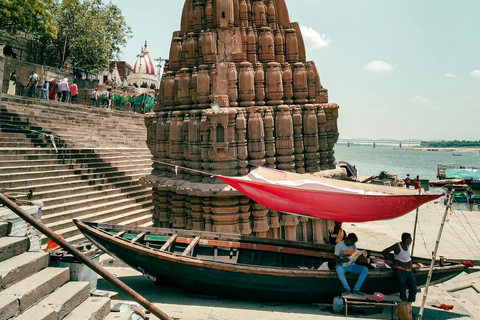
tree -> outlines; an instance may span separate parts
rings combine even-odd
[[[56,35],[56,29],[53,20],[52,8],[55,6],[53,0],[0,0],[0,28],[11,33],[18,31],[35,36],[46,36],[54,38]]]
[[[131,36],[131,30],[127,25],[120,9],[111,3],[104,5],[101,0],[62,0],[56,4],[54,20],[58,31],[56,38],[45,39],[47,62],[59,64],[61,66],[66,65],[91,71],[102,71],[108,68],[110,60],[115,59],[120,54],[121,50]]]

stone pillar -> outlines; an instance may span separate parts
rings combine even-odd
[[[303,126],[304,130],[304,141],[306,164],[306,172],[315,172],[319,171],[319,149],[318,128],[318,124],[315,105],[307,104],[304,108]]]
[[[267,164],[266,166],[270,168],[276,168],[276,156],[275,158],[276,152],[275,144],[274,129],[274,124],[273,111],[269,107],[265,112],[265,116],[264,120],[265,126],[265,151]]]
[[[328,238],[328,221],[317,219],[311,219],[312,226],[313,230],[313,242],[315,243],[322,244],[326,243],[324,239]]]
[[[250,223],[251,209],[250,203],[250,199],[249,198],[244,196],[240,196],[239,199],[240,209],[239,224],[240,230],[240,234],[245,235],[251,235],[252,231]]]
[[[265,133],[263,119],[259,113],[254,113],[252,109],[249,115],[248,124],[247,130],[248,128],[248,154],[250,158],[250,163],[254,166],[261,166],[265,165],[265,139],[264,141]]]
[[[269,229],[269,237],[273,238],[274,239],[280,239],[280,230],[279,211],[269,210],[268,217],[270,231]]]
[[[284,103],[283,99],[284,93],[282,74],[280,66],[277,62],[269,62],[268,66],[266,78],[266,93],[267,101],[268,105],[280,105]]]
[[[280,223],[283,227],[284,228],[285,240],[293,241],[297,241],[296,228],[298,224],[298,220],[297,216],[292,215],[288,214],[282,214],[281,222]]]
[[[253,232],[254,230],[256,236],[265,238],[267,235],[267,231],[269,230],[268,219],[267,215],[269,210],[259,204],[253,202],[252,207],[252,215],[254,219],[254,225]]]
[[[263,69],[263,65],[259,63],[256,64],[255,73],[255,97],[257,105],[262,106],[266,105],[265,104],[265,74]]]
[[[213,225],[212,232],[229,233],[240,233],[239,222],[240,213],[239,201],[238,197],[213,197],[211,200],[211,209],[212,213],[211,218],[213,221]]]
[[[302,174],[305,173],[305,167],[304,158],[305,160],[304,151],[304,143],[302,131],[303,125],[302,116],[300,107],[295,107],[293,116],[294,136],[295,161],[295,171]]]
[[[277,167],[281,170],[294,172],[295,164],[294,162],[295,158],[293,154],[294,152],[294,141],[293,136],[294,132],[292,115],[289,107],[285,105],[280,105],[277,109],[275,124],[276,141],[277,159]]]
[[[240,65],[240,72],[238,82],[240,102],[240,105],[246,107],[255,105],[255,73],[250,62],[242,62]]]

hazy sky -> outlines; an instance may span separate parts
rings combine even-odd
[[[339,119],[339,131],[342,138],[393,138],[400,139],[417,138],[425,140],[443,139],[480,140],[480,0],[286,0],[291,20],[300,23],[305,38],[307,49],[307,59],[315,61],[323,84],[329,91],[329,101],[340,104]],[[172,33],[179,29],[184,0],[112,0],[121,8],[134,34],[120,58],[133,65],[145,40],[148,41],[151,58],[168,57]]]

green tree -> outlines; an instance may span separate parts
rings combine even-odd
[[[44,42],[46,46],[46,62],[62,65],[66,64],[73,67],[80,68],[90,71],[102,71],[108,68],[110,60],[117,58],[127,41],[131,36],[131,30],[127,25],[120,9],[112,3],[103,4],[101,0],[62,0],[56,4],[54,20],[58,31],[56,38],[46,38]]]
[[[54,4],[53,0],[0,0],[0,29],[2,29],[12,33],[18,31],[35,36],[43,36],[56,37],[56,28],[53,22],[53,10]]]

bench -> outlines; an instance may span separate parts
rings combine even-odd
[[[374,300],[373,295],[346,294],[342,294],[342,298],[344,302],[345,310],[345,316],[348,316],[348,305],[356,305],[379,306],[391,306],[391,319],[394,320],[394,307],[397,307],[401,303],[401,299],[396,295],[390,295],[386,296],[384,301],[378,302]]]

